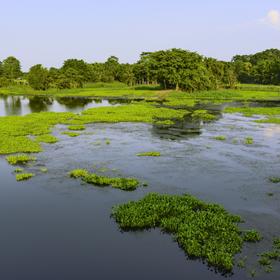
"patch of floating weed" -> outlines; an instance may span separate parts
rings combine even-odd
[[[227,140],[226,136],[220,135],[219,136],[215,136],[214,139],[219,141],[223,141]]]
[[[278,107],[229,107],[224,110],[225,113],[240,113],[247,117],[250,117],[254,115],[260,115],[271,116],[280,115],[280,108]]]
[[[142,157],[157,157],[161,156],[161,153],[159,152],[153,151],[149,151],[151,152],[145,152],[136,154],[137,156]]]
[[[14,173],[21,173],[25,170],[24,169],[20,168],[16,168],[14,171]]]
[[[31,161],[35,161],[36,159],[37,158],[28,155],[22,154],[18,154],[20,155],[15,155],[7,156],[6,159],[9,164],[14,165],[21,164],[25,164]]]
[[[272,183],[276,184],[280,183],[280,177],[269,177],[269,181]]]
[[[23,173],[19,174],[16,174],[16,180],[18,181],[22,181],[32,179],[30,178],[34,177],[34,174],[32,173]]]
[[[85,130],[85,126],[83,125],[72,125],[67,127],[69,128],[67,129],[75,131],[80,131]]]
[[[110,143],[111,143],[109,139],[106,139],[105,142],[106,145],[110,145]]]
[[[216,119],[216,116],[212,114],[211,114],[206,110],[195,110],[191,115],[192,118],[195,119],[199,119],[205,121],[211,121]]]
[[[244,234],[243,239],[244,241],[249,242],[257,242],[261,241],[262,237],[260,233],[257,231],[253,229],[253,230],[246,231]]]
[[[154,121],[154,123],[152,123],[158,127],[167,127],[171,126],[175,124],[175,122],[170,120],[157,120],[159,121]]]
[[[37,141],[41,143],[44,143],[53,144],[59,141],[58,140],[55,136],[54,136],[50,134],[42,134],[44,135],[40,135],[35,138],[36,140]]]
[[[122,205],[115,206],[112,211],[112,215],[122,230],[140,230],[158,227],[164,231],[173,234],[182,249],[191,257],[195,257],[207,260],[208,264],[217,268],[228,272],[232,270],[234,265],[234,255],[241,251],[244,240],[243,240],[241,231],[237,225],[242,219],[238,216],[232,215],[226,211],[223,207],[215,204],[208,204],[192,196],[186,194],[182,196],[174,195],[163,195],[152,192],[139,201],[132,201]]]
[[[244,141],[244,144],[249,145],[255,144],[254,143],[254,141],[252,137],[246,137]]]
[[[275,238],[273,242],[272,249],[273,250],[262,253],[259,255],[260,257],[258,261],[260,265],[265,267],[265,271],[268,273],[272,272],[273,270],[272,264],[276,261],[280,261],[280,238]]]
[[[257,120],[254,122],[261,123],[267,123],[280,124],[280,118],[266,118],[268,119],[261,120]]]
[[[139,185],[139,181],[137,179],[133,178],[122,178],[116,177],[114,178],[103,176],[98,175],[94,173],[90,174],[87,170],[83,169],[77,169],[70,172],[70,177],[75,178],[81,178],[84,182],[98,186],[111,186],[115,188],[127,191],[131,191],[135,190],[138,186]]]
[[[45,167],[41,167],[40,170],[42,173],[47,173],[48,171],[49,170]]]
[[[62,132],[62,134],[67,135],[70,137],[75,137],[80,136],[80,133],[67,131],[63,131],[65,132]]]

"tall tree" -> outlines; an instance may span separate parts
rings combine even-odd
[[[10,56],[3,61],[2,66],[3,75],[7,78],[10,79],[14,79],[18,78],[22,75],[21,71],[21,67],[20,62],[19,60],[12,56]]]
[[[49,71],[40,64],[31,67],[28,75],[28,80],[29,84],[33,89],[38,90],[45,90],[49,88],[51,80],[49,75]]]

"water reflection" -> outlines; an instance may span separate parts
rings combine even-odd
[[[0,96],[0,116],[25,115],[31,113],[45,112],[49,111],[54,112],[72,112],[77,113],[83,110],[91,108],[106,106],[114,106],[118,105],[124,102],[117,100],[110,101],[106,100],[80,97],[59,97],[33,96]]]

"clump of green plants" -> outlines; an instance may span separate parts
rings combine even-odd
[[[45,167],[41,167],[40,170],[42,173],[47,173],[48,171],[49,170]]]
[[[227,140],[226,136],[222,135],[217,135],[219,136],[215,136],[214,139],[219,141],[223,141]]]
[[[17,181],[21,181],[28,180],[35,176],[33,173],[23,173],[19,174],[16,174],[16,179]]]
[[[35,138],[36,140],[37,141],[41,143],[44,143],[53,144],[59,141],[58,140],[55,136],[54,136],[50,134],[42,134],[44,135],[39,135]]]
[[[36,159],[35,157],[23,154],[17,154],[19,155],[15,155],[7,156],[6,159],[7,160],[9,164],[13,165],[22,164],[26,164],[31,161],[35,161]]]
[[[186,194],[181,196],[177,195],[165,195],[154,193],[150,193],[142,199],[138,201],[133,201],[113,207],[112,216],[119,225],[122,230],[141,230],[158,227],[164,231],[172,234],[182,249],[191,257],[201,258],[207,260],[208,264],[224,271],[232,271],[234,264],[234,255],[241,251],[244,240],[243,240],[241,231],[238,226],[241,221],[241,217],[230,214],[221,206],[214,204],[208,204],[190,195]]]
[[[245,232],[243,237],[244,241],[249,242],[257,242],[261,241],[262,237],[260,233],[257,231],[253,229],[254,230],[249,230]]]
[[[280,184],[280,177],[269,177],[269,181],[272,183],[278,184],[279,182]]]
[[[260,265],[265,267],[265,271],[268,273],[272,272],[273,270],[272,264],[276,261],[280,261],[280,238],[275,238],[273,241],[272,249],[273,250],[262,253],[259,255],[260,257],[258,261]]]
[[[110,139],[106,139],[105,142],[106,145],[110,145],[111,141],[110,143]]]
[[[156,122],[155,120],[153,124],[158,127],[169,127],[175,124],[175,122],[171,120],[157,120]]]
[[[22,173],[23,172],[23,168],[16,168],[14,171],[14,173]]]
[[[84,182],[98,186],[111,186],[115,188],[127,191],[131,191],[135,190],[138,186],[139,185],[139,181],[137,179],[133,178],[127,178],[111,177],[101,176],[94,173],[90,174],[87,170],[83,169],[77,169],[70,172],[70,177],[75,178],[81,178]]]
[[[67,127],[69,128],[67,129],[75,131],[80,131],[85,130],[85,126],[83,125],[72,125]]]
[[[137,156],[142,157],[157,157],[161,156],[161,153],[156,151],[152,151],[148,152],[138,153]]]
[[[80,133],[75,132],[65,131],[66,132],[62,132],[62,134],[67,135],[70,137],[75,137],[80,136]]]
[[[224,112],[229,113],[240,113],[247,117],[250,117],[254,115],[260,115],[271,116],[280,115],[280,108],[278,107],[229,107],[225,109]]]
[[[195,110],[191,115],[191,117],[195,119],[199,119],[205,121],[212,121],[216,119],[216,116],[212,114],[211,114],[206,110]]]
[[[254,141],[252,137],[246,137],[244,141],[244,142],[246,145],[250,145],[254,144]]]

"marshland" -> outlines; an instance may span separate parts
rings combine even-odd
[[[229,61],[219,60],[179,48],[143,53],[135,63],[121,63],[116,56],[111,56],[104,62],[87,62],[81,59],[66,59],[61,67],[46,67],[38,63],[25,72],[19,59],[9,56],[0,62],[0,263],[0,278],[7,280],[30,279],[177,279],[279,279],[280,273],[280,49],[269,49],[249,55],[236,55]]]

